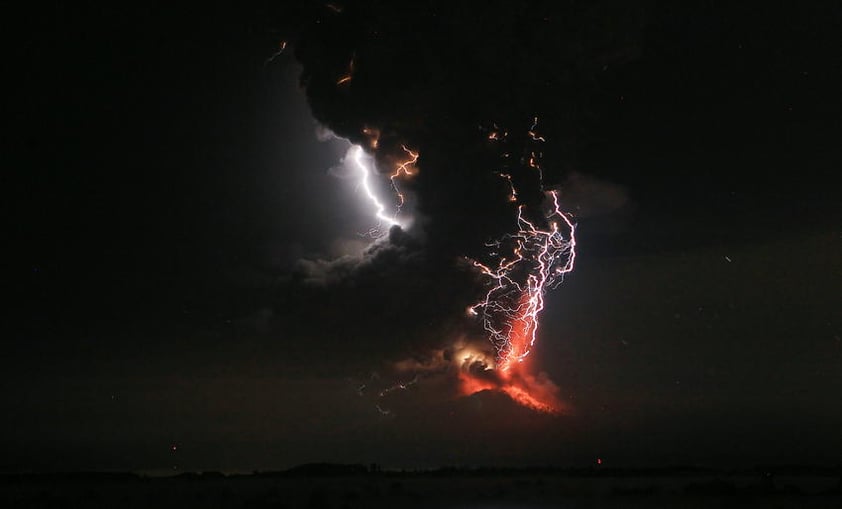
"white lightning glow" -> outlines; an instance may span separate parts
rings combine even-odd
[[[379,236],[383,224],[387,225],[387,229],[396,225],[401,226],[401,223],[397,220],[395,216],[389,216],[386,212],[386,207],[374,191],[371,185],[370,180],[371,176],[377,174],[371,167],[373,164],[372,158],[366,155],[362,147],[355,145],[350,149],[350,156],[357,168],[360,176],[359,185],[363,190],[368,200],[373,206],[378,223],[376,227],[372,228],[368,233],[372,236]]]

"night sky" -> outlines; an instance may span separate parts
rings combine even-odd
[[[135,3],[130,6],[49,6],[41,19],[20,23],[21,36],[7,62],[18,70],[7,77],[6,208],[5,314],[2,322],[0,471],[124,470],[155,471],[280,469],[307,462],[379,463],[388,467],[567,465],[672,465],[839,464],[842,452],[842,11],[836,2],[746,2],[715,6],[707,2],[286,2],[192,9],[163,3]],[[481,257],[484,243],[511,229],[514,215],[496,170],[500,156],[486,137],[493,125],[512,133],[511,151],[518,152],[535,117],[539,117],[545,177],[578,225],[576,270],[547,295],[532,364],[557,387],[566,410],[557,416],[529,410],[494,390],[460,397],[453,372],[418,369],[457,341],[483,340],[464,312],[484,288],[463,257]],[[386,167],[408,146],[419,152],[418,175],[406,185],[413,224],[374,241],[361,235],[375,223],[370,208],[343,161],[350,142],[365,143],[364,127],[380,131],[377,162]],[[537,208],[541,193],[525,184],[523,207]],[[337,86],[353,61],[352,80]],[[414,379],[404,390],[379,391]]]

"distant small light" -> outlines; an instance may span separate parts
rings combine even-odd
[[[597,458],[597,465],[602,465],[603,463],[603,462],[602,458]]]

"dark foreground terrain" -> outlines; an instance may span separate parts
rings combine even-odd
[[[16,474],[0,477],[0,507],[157,508],[399,508],[515,508],[522,509],[552,507],[579,508],[624,507],[727,507],[842,508],[842,481],[839,470],[798,469],[735,471],[730,472],[693,469],[625,470],[565,470],[543,469],[519,470],[442,470],[422,472],[382,472],[375,468],[348,466],[311,465],[284,472],[226,476],[218,473],[186,474],[170,477],[150,477],[132,474]]]

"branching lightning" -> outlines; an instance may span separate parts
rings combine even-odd
[[[400,190],[399,181],[405,179],[413,177],[417,172],[415,166],[420,154],[402,145],[402,149],[408,155],[407,159],[396,163],[395,168],[389,176],[390,184],[395,196],[394,211],[390,216],[387,212],[387,207],[382,199],[375,192],[370,181],[372,177],[378,174],[374,168],[374,159],[366,155],[362,147],[356,145],[351,148],[350,155],[359,173],[359,187],[362,188],[368,200],[373,206],[377,223],[365,235],[376,238],[384,234],[384,224],[386,231],[394,225],[405,226],[397,219],[406,200],[405,194]],[[377,148],[377,137],[370,142],[373,147]]]
[[[396,208],[395,215],[399,214],[406,200],[405,195],[399,190],[398,181],[401,177],[410,178],[416,174],[415,164],[419,157],[419,153],[408,148],[402,144],[402,149],[410,158],[398,163],[395,170],[390,176],[391,185],[397,197],[398,201]]]
[[[488,281],[489,288],[483,299],[467,309],[470,316],[478,316],[496,351],[496,362],[501,384],[498,388],[523,405],[541,411],[558,412],[557,403],[534,394],[515,371],[531,352],[537,338],[538,318],[544,307],[544,293],[559,284],[565,275],[573,270],[576,256],[575,225],[561,209],[557,190],[544,191],[549,203],[544,219],[546,228],[527,217],[525,204],[517,207],[517,231],[485,244],[489,249],[488,258],[491,262],[470,261]],[[541,151],[529,150],[525,158],[526,166],[537,171],[543,188],[543,175],[540,163]],[[468,382],[467,377],[462,378],[468,393],[489,388],[487,383]],[[510,200],[516,201],[519,197],[509,172],[499,172],[500,176],[506,180],[511,189]],[[536,132],[539,119],[535,118],[528,132],[531,141],[540,143],[546,140]],[[501,140],[506,136],[495,129],[487,138],[493,141]]]
[[[492,283],[483,300],[468,309],[472,315],[481,315],[484,328],[489,334],[489,338],[496,348],[500,369],[505,372],[528,356],[536,340],[538,316],[544,307],[544,294],[547,288],[552,288],[567,273],[573,270],[575,258],[575,227],[568,217],[559,209],[557,191],[548,191],[552,201],[552,207],[548,215],[549,229],[541,229],[524,217],[524,205],[519,206],[517,219],[518,231],[488,244],[492,257],[496,259],[496,265],[484,264],[472,259],[473,264]]]
[[[373,205],[375,209],[375,216],[379,223],[369,231],[369,235],[376,236],[380,230],[380,226],[384,223],[390,227],[394,225],[399,225],[396,219],[385,213],[386,207],[374,192],[369,182],[370,175],[372,172],[369,168],[368,164],[364,161],[364,150],[359,146],[352,147],[352,159],[359,170],[360,176],[359,184],[368,199]]]

